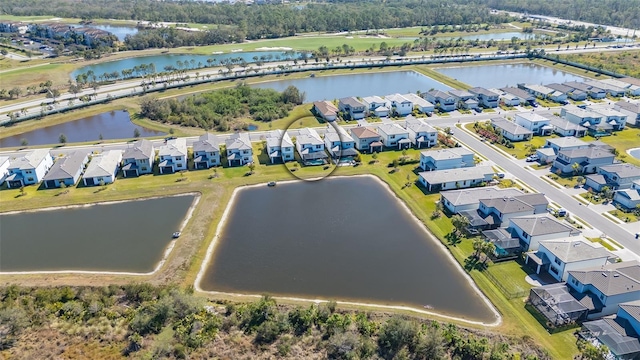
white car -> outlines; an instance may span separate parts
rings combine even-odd
[[[526,158],[526,162],[534,162],[539,160],[539,159],[538,155],[531,155]]]

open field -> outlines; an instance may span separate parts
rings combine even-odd
[[[591,66],[597,67],[602,66],[602,69],[612,71],[634,77],[640,77],[640,50],[628,50],[630,51],[608,52],[598,52],[575,54],[562,55],[561,58],[567,60],[576,62]]]

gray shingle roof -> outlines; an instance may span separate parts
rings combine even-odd
[[[15,169],[17,168],[23,170],[33,169],[37,167],[49,154],[49,149],[36,149],[24,152],[20,152],[19,155],[12,157],[9,164],[9,169]]]
[[[628,101],[619,101],[614,104],[620,108],[633,113],[640,114],[640,104],[627,102]]]
[[[186,139],[184,138],[179,138],[173,139],[167,141],[164,145],[160,146],[158,150],[159,156],[169,156],[173,157],[180,156],[187,156],[187,152]]]
[[[475,87],[470,89],[469,90],[470,93],[475,94],[491,97],[496,97],[500,95],[482,87]]]
[[[431,90],[426,93],[436,98],[445,99],[446,99],[453,97],[448,93],[438,90]]]
[[[416,133],[434,133],[438,131],[432,126],[426,123],[423,119],[419,118],[410,118],[405,121],[406,128],[411,130],[415,132]]]
[[[625,310],[630,316],[638,322],[640,323],[640,300],[635,300],[637,301],[626,302],[628,303],[622,303],[619,305],[621,309]]]
[[[576,240],[568,239],[564,240],[546,240],[540,241],[540,245],[546,248],[558,258],[565,263],[577,262],[595,259],[606,258],[615,256],[603,247],[597,247],[588,242],[581,239]]]
[[[276,129],[271,131],[267,133],[266,138],[267,143],[269,147],[293,147],[293,143],[288,133],[280,129]]]
[[[509,198],[485,199],[480,199],[480,203],[484,204],[488,208],[494,208],[498,211],[503,214],[508,214],[521,212],[526,211],[533,211],[534,207],[522,201],[517,199],[517,197],[507,197]]]
[[[565,119],[555,116],[551,116],[550,118],[549,116],[550,124],[551,125],[561,130],[579,130],[586,131],[587,129],[579,124],[573,123]]]
[[[347,97],[339,99],[339,102],[350,107],[364,107],[366,106],[355,97]]]
[[[570,159],[572,159],[584,157],[591,160],[596,159],[611,158],[615,158],[615,156],[610,150],[597,147],[589,147],[589,148],[561,150],[559,154],[566,156]]]
[[[82,151],[76,151],[71,153],[64,157],[57,159],[47,174],[43,177],[43,181],[50,180],[66,179],[71,178],[82,168],[89,153]]]
[[[625,163],[606,165],[599,168],[609,173],[615,173],[618,177],[623,179],[626,178],[640,177],[640,167],[631,164]]]
[[[519,125],[514,122],[505,119],[503,118],[497,117],[495,118],[491,118],[491,122],[492,126],[499,128],[511,134],[516,135],[524,135],[533,134],[532,131]]]
[[[465,90],[450,90],[449,93],[454,96],[460,98],[471,97],[471,98],[475,97],[475,95]]]
[[[418,174],[430,184],[437,184],[449,182],[455,182],[468,180],[482,179],[495,173],[491,167],[492,166],[475,166],[477,167],[472,167],[452,169],[421,172]]]
[[[93,177],[108,176],[113,175],[118,167],[123,153],[119,150],[112,150],[110,151],[106,151],[99,155],[93,157],[86,170],[84,174],[85,178]]]
[[[378,130],[388,135],[397,135],[408,134],[407,130],[403,128],[399,125],[394,123],[390,124],[382,124],[378,126]]]
[[[132,146],[126,149],[123,155],[123,159],[132,159],[141,160],[146,159],[153,158],[154,153],[153,144],[149,141],[145,139],[141,139],[133,143]]]
[[[463,147],[457,147],[453,148],[433,150],[425,150],[421,151],[421,155],[428,157],[430,157],[436,161],[441,160],[445,160],[459,158],[466,155],[474,155],[473,151]]]
[[[580,146],[585,147],[589,145],[589,143],[583,141],[577,138],[572,136],[567,136],[569,137],[563,137],[553,138],[547,139],[547,142],[561,148],[566,147],[575,147]]]
[[[575,229],[559,222],[545,215],[546,216],[532,216],[511,218],[510,221],[525,232],[532,236],[534,236],[570,232]]]
[[[197,152],[219,152],[219,142],[218,138],[214,135],[210,133],[207,133],[200,136],[198,141],[193,143],[193,149],[194,153]]]
[[[504,197],[514,196],[522,194],[522,192],[515,188],[506,188],[504,189],[496,187],[480,187],[478,188],[464,189],[445,191],[440,193],[441,197],[445,199],[454,206],[474,204],[478,204],[480,199],[486,199]]]
[[[604,176],[600,174],[588,174],[590,175],[586,175],[585,178],[594,182],[601,185],[606,185],[607,183],[607,182]]]
[[[535,97],[526,91],[515,87],[505,87],[500,89],[501,90],[505,92],[516,96],[522,99],[534,98]]]
[[[244,133],[235,133],[229,136],[229,138],[225,140],[225,145],[227,150],[247,150],[251,149],[251,142],[248,134],[243,132]]]
[[[599,267],[587,269],[569,271],[569,274],[573,276],[583,284],[590,284],[607,296],[611,296],[621,294],[640,291],[640,264],[636,261],[630,261],[606,265],[603,267]]]

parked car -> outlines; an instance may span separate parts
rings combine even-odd
[[[567,213],[566,209],[562,208],[561,208],[557,210],[556,214],[560,217],[564,217],[568,214]]]
[[[534,154],[535,155],[531,155],[526,158],[526,162],[532,162],[539,161],[539,156]]]
[[[505,174],[503,173],[496,173],[497,177],[501,179],[503,179],[505,176]]]
[[[535,108],[539,107],[538,106],[538,103],[535,101],[529,101],[529,105],[530,105]]]

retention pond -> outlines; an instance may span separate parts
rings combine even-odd
[[[0,215],[0,272],[87,271],[99,271],[145,273],[152,272],[163,258],[167,248],[173,241],[172,234],[179,229],[189,209],[194,202],[195,195],[184,195],[143,200],[111,203],[28,212],[12,213]]]
[[[228,217],[219,229],[219,234],[208,264],[204,264],[199,284],[201,290],[245,294],[269,294],[288,297],[345,301],[393,306],[402,306],[480,322],[493,323],[497,318],[487,301],[441,245],[391,192],[384,183],[373,177],[343,177],[314,182],[295,182],[279,184],[275,187],[260,186],[239,190],[227,211]]]

